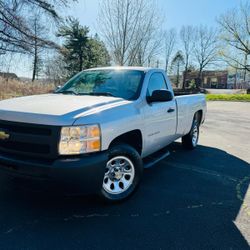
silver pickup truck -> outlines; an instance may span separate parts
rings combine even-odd
[[[167,146],[178,138],[182,138],[183,146],[188,149],[194,149],[198,142],[200,125],[204,122],[206,111],[206,102],[203,94],[190,95],[174,97],[174,93],[168,78],[163,70],[137,67],[109,67],[107,68],[98,68],[82,71],[53,93],[49,94],[16,98],[0,102],[0,170],[5,173],[24,178],[29,178],[46,183],[61,185],[68,190],[87,193],[99,193],[106,201],[120,201],[131,195],[137,187],[142,177],[143,169],[154,165],[159,161],[168,156]]]

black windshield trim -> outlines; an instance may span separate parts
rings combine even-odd
[[[146,73],[145,71],[137,70],[122,69],[121,71],[127,71],[127,72],[131,71],[136,72],[140,72],[141,74],[141,78],[137,91],[134,96],[128,99],[120,97],[121,96],[115,96],[111,93],[106,92],[94,93],[78,93],[73,91],[67,90],[63,90],[67,84],[68,84],[76,78],[81,74],[85,72],[89,72],[108,71],[117,71],[114,69],[105,69],[101,70],[97,69],[95,70],[87,70],[80,72],[70,79],[59,89],[54,92],[56,94],[70,94],[71,91],[72,93],[72,95],[81,95],[100,96],[107,96],[124,99],[125,100],[133,101],[137,100],[140,96],[141,94],[142,88]]]

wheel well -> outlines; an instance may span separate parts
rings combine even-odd
[[[200,124],[201,124],[203,112],[204,111],[200,110],[195,113],[195,117],[196,117],[199,123]]]
[[[134,130],[129,132],[128,132],[121,135],[116,138],[111,142],[109,147],[113,146],[114,145],[119,143],[123,143],[127,144],[131,146],[135,149],[136,149],[139,154],[141,155],[142,151],[142,134],[140,130]]]

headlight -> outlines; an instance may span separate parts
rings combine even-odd
[[[100,151],[101,147],[101,134],[100,129],[98,125],[89,125],[87,126],[80,126],[64,127],[61,129],[61,133],[59,145],[59,154],[62,155],[76,155],[80,154]]]

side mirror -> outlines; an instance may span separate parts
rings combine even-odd
[[[173,95],[171,91],[167,90],[156,90],[154,91],[153,91],[152,95],[147,97],[147,101],[148,103],[159,102],[165,102],[172,101],[173,99]]]

